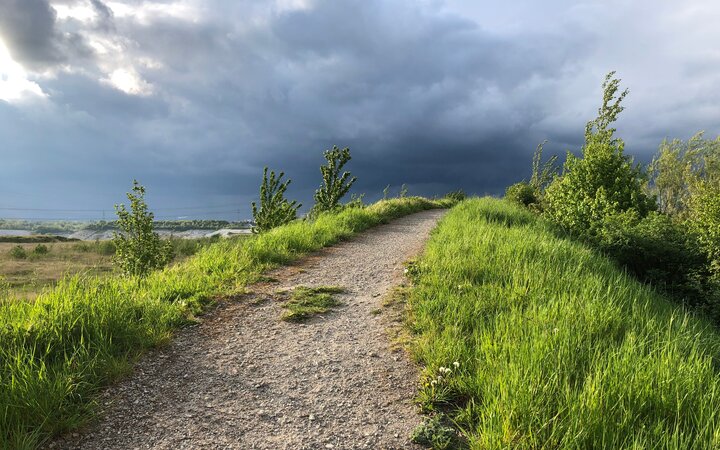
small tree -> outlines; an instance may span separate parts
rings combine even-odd
[[[341,174],[342,169],[351,158],[349,148],[345,148],[341,150],[335,145],[332,150],[328,150],[324,152],[324,156],[328,164],[320,167],[323,182],[314,195],[315,205],[313,208],[315,213],[332,210],[338,207],[342,198],[346,195],[357,178],[351,176],[350,172],[345,172]]]
[[[161,240],[159,236],[154,230],[153,220],[155,216],[148,209],[144,199],[145,188],[134,179],[132,191],[126,194],[130,202],[130,211],[127,210],[124,204],[114,205],[118,217],[117,224],[120,231],[115,233],[112,241],[116,249],[113,259],[114,264],[125,274],[131,276],[145,276],[152,270],[164,267],[172,258],[172,246],[170,242]]]
[[[295,201],[289,202],[284,196],[286,190],[291,181],[290,179],[284,182],[280,181],[285,174],[281,171],[277,177],[274,171],[271,171],[268,178],[268,168],[264,167],[263,178],[260,190],[260,207],[258,208],[255,202],[252,202],[252,212],[255,225],[253,228],[253,232],[257,233],[266,231],[279,226],[289,223],[297,218],[297,211],[302,205]]]
[[[545,212],[551,219],[565,228],[578,234],[592,236],[599,232],[598,228],[608,216],[634,210],[639,217],[644,217],[648,211],[654,208],[654,202],[644,192],[645,177],[640,167],[635,165],[631,159],[624,154],[624,142],[614,136],[615,128],[610,127],[623,109],[621,103],[627,94],[627,89],[618,95],[620,80],[614,78],[614,71],[607,75],[603,84],[603,99],[597,118],[587,123],[581,158],[568,153],[561,176],[555,178],[546,190],[543,204]]]

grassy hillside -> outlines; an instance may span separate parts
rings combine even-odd
[[[465,434],[472,449],[528,448],[577,449],[599,448],[676,449],[705,449],[720,448],[720,334],[709,322],[684,311],[653,290],[629,277],[603,256],[582,245],[557,236],[534,215],[499,199],[470,199],[452,210],[441,222],[421,260],[411,272],[417,281],[409,299],[415,336],[414,352],[426,366],[420,400],[427,410],[447,413]]]
[[[111,261],[116,249],[111,241],[67,241],[61,240],[51,241],[52,237],[31,237],[14,238],[11,242],[4,242],[0,237],[0,297],[12,297],[18,300],[32,300],[40,293],[70,275],[81,274],[100,277],[108,276],[116,272]],[[218,241],[219,237],[212,238],[186,239],[170,238],[174,255],[172,264],[176,264],[196,253],[202,248]],[[243,234],[231,239],[244,239]]]
[[[264,234],[240,240],[225,240],[200,250],[194,257],[142,279],[113,277],[97,278],[74,277],[63,280],[54,288],[41,293],[34,302],[0,301],[0,448],[34,448],[51,434],[72,428],[87,419],[99,388],[126,371],[132,361],[142,350],[162,343],[171,336],[173,329],[183,324],[209,300],[217,296],[241,292],[243,287],[257,279],[261,272],[333,243],[373,226],[416,211],[448,205],[419,198],[406,198],[383,201],[365,208],[350,208],[336,214],[324,214],[313,222],[297,221]]]

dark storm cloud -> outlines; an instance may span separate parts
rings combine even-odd
[[[98,206],[118,202],[134,177],[146,183],[154,201],[167,207],[201,204],[240,204],[244,212],[255,193],[263,165],[286,172],[294,180],[290,192],[308,205],[318,182],[322,151],[335,145],[352,147],[351,170],[360,178],[354,189],[376,199],[386,185],[408,184],[412,193],[432,195],[460,187],[475,193],[500,193],[506,185],[528,176],[531,155],[537,143],[549,138],[548,152],[578,151],[585,125],[597,108],[600,81],[606,72],[615,68],[632,91],[618,128],[630,153],[645,161],[664,135],[686,137],[697,129],[718,126],[717,87],[720,64],[706,48],[719,11],[698,0],[708,11],[686,10],[682,17],[675,3],[643,1],[629,6],[618,0],[609,3],[555,0],[541,4],[529,0],[503,5],[468,1],[368,0],[267,1],[193,0],[140,1],[56,0],[51,5],[89,8],[93,18],[59,18],[45,1],[0,0],[0,35],[16,60],[31,69],[63,64],[51,77],[30,74],[47,99],[3,108],[0,128],[9,156],[0,176],[0,191],[30,193],[20,201],[41,205],[54,203],[56,192],[68,192],[67,198]],[[22,184],[35,173],[42,174],[42,184]]]
[[[79,34],[59,31],[56,27],[56,12],[51,7],[47,0],[0,0],[0,36],[4,40],[15,60],[32,68],[41,69],[67,61],[71,58],[81,56],[88,56],[91,52]]]

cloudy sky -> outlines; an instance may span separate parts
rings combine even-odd
[[[715,0],[646,0],[548,1],[403,0],[0,0],[0,217],[96,218],[122,200],[135,177],[148,187],[148,201],[158,217],[247,217],[264,166],[284,171],[294,180],[288,194],[308,204],[318,183],[322,151],[335,144],[352,148],[353,159],[348,167],[360,178],[354,190],[374,200],[388,183],[394,191],[407,182],[411,193],[434,195],[458,188],[474,193],[500,193],[506,185],[528,176],[532,151],[545,138],[550,152],[578,151],[585,123],[597,112],[603,75],[614,69],[630,92],[618,128],[628,153],[646,162],[665,136],[686,138],[701,129],[714,138],[720,130],[720,3]]]

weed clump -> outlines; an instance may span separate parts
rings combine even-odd
[[[311,287],[301,286],[294,289],[290,294],[290,299],[283,304],[283,308],[288,309],[280,318],[285,321],[298,322],[306,320],[314,315],[321,314],[328,312],[331,308],[339,306],[343,304],[332,295],[345,292],[345,288],[334,286],[327,286]]]
[[[463,448],[465,447],[459,438],[456,431],[448,417],[442,413],[438,413],[426,419],[414,429],[410,437],[412,442],[436,450],[447,450]]]

